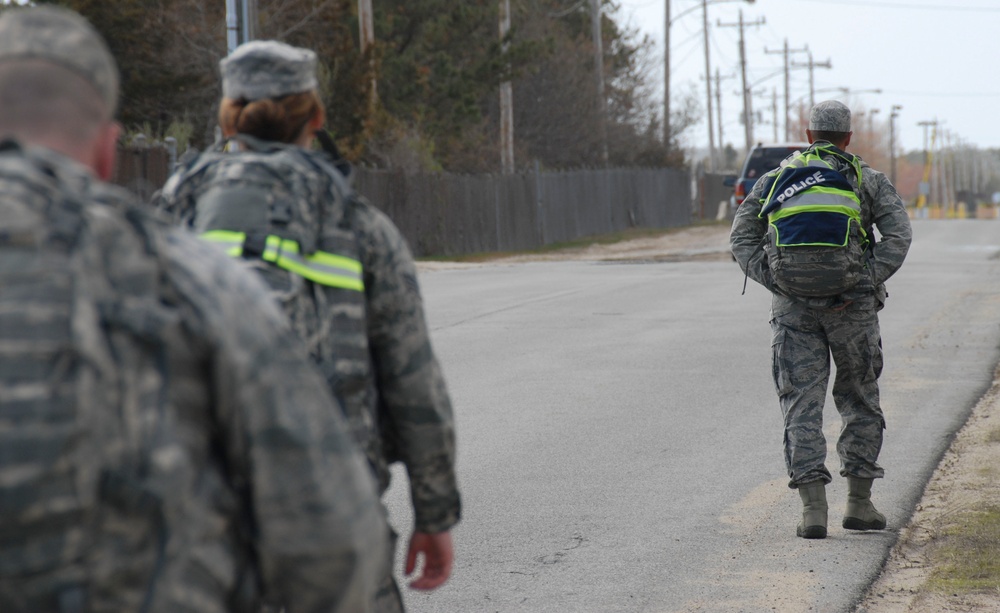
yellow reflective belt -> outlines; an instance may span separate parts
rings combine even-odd
[[[244,233],[221,230],[216,230],[204,233],[200,236],[205,240],[222,246],[230,257],[242,257],[243,244],[246,237]]]
[[[261,258],[318,284],[357,291],[365,291],[362,276],[362,265],[359,261],[343,256],[321,251],[317,251],[309,256],[301,256],[297,241],[269,234],[265,240],[265,247]],[[223,230],[215,230],[201,234],[202,238],[223,247],[230,257],[242,257],[246,233]]]

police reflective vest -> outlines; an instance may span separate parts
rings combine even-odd
[[[202,238],[225,248],[227,254],[232,257],[258,257],[279,267],[321,285],[357,291],[364,291],[361,262],[348,257],[321,251],[317,251],[310,255],[301,255],[299,244],[294,240],[272,235],[261,236],[256,238],[245,233],[225,230],[213,230],[201,234]]]

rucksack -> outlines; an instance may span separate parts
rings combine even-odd
[[[171,180],[184,200],[179,222],[203,238],[220,246],[263,278],[337,399],[341,401],[355,441],[360,444],[376,468],[383,451],[376,390],[368,343],[367,298],[365,291],[362,245],[357,230],[358,210],[364,205],[339,168],[325,155],[288,144],[268,142],[242,134],[237,138],[243,146],[236,152],[226,151],[226,141],[203,153]]]
[[[344,178],[317,156],[310,155],[296,146],[265,142],[240,134],[240,140],[252,144],[252,148],[234,152],[222,151],[222,145],[201,155],[184,173],[181,182],[196,186],[191,196],[193,204],[181,222],[204,239],[222,246],[230,256],[240,258],[264,278],[300,337],[305,340],[314,358],[320,358],[325,352],[321,346],[328,331],[321,315],[328,307],[316,286],[346,290],[340,298],[363,305],[364,286],[358,245],[354,234],[345,225],[352,191]],[[324,219],[324,207],[316,205],[322,199],[339,199],[345,202],[342,219]]]
[[[859,194],[863,169],[857,157],[843,152],[831,145],[819,145],[793,157],[765,184],[759,217],[768,219],[768,228],[763,244],[775,285],[790,296],[807,298],[836,296],[856,286],[864,277],[870,230],[863,227]],[[830,157],[836,158],[847,164],[854,176],[854,181],[825,159]]]
[[[99,205],[88,205],[52,178],[59,170],[47,173],[14,143],[0,143],[0,349],[0,611],[86,611],[88,579],[114,566],[108,552],[116,552],[146,586],[132,610],[143,610],[150,604],[159,571],[164,563],[168,531],[162,498],[147,480],[153,457],[164,450],[176,451],[177,440],[165,416],[165,355],[162,340],[179,321],[175,313],[156,300],[160,266],[140,233],[141,220],[128,214],[128,224]],[[142,524],[140,544],[113,529],[116,521]]]

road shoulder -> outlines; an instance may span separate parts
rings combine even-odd
[[[1000,508],[1000,370],[994,376],[993,384],[976,405],[966,423],[958,433],[929,482],[910,522],[901,532],[896,545],[892,548],[882,573],[861,601],[856,613],[943,613],[1000,611],[1000,577],[995,577],[995,588],[985,593],[952,593],[932,588],[928,583],[936,569],[948,562],[943,547],[948,544],[949,535],[968,513],[988,508]]]

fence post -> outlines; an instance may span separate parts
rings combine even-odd
[[[503,190],[503,178],[508,175],[503,174],[499,175],[491,175],[494,179],[494,190],[495,216],[495,228],[496,250],[500,252],[502,248],[501,241],[501,193]]]
[[[536,203],[536,213],[538,220],[538,229],[540,237],[540,246],[546,246],[545,227],[545,210],[543,196],[543,190],[539,160],[534,160],[534,175]]]
[[[177,141],[175,137],[169,136],[164,139],[169,155],[169,166],[168,175],[172,174],[176,168],[177,164]]]

